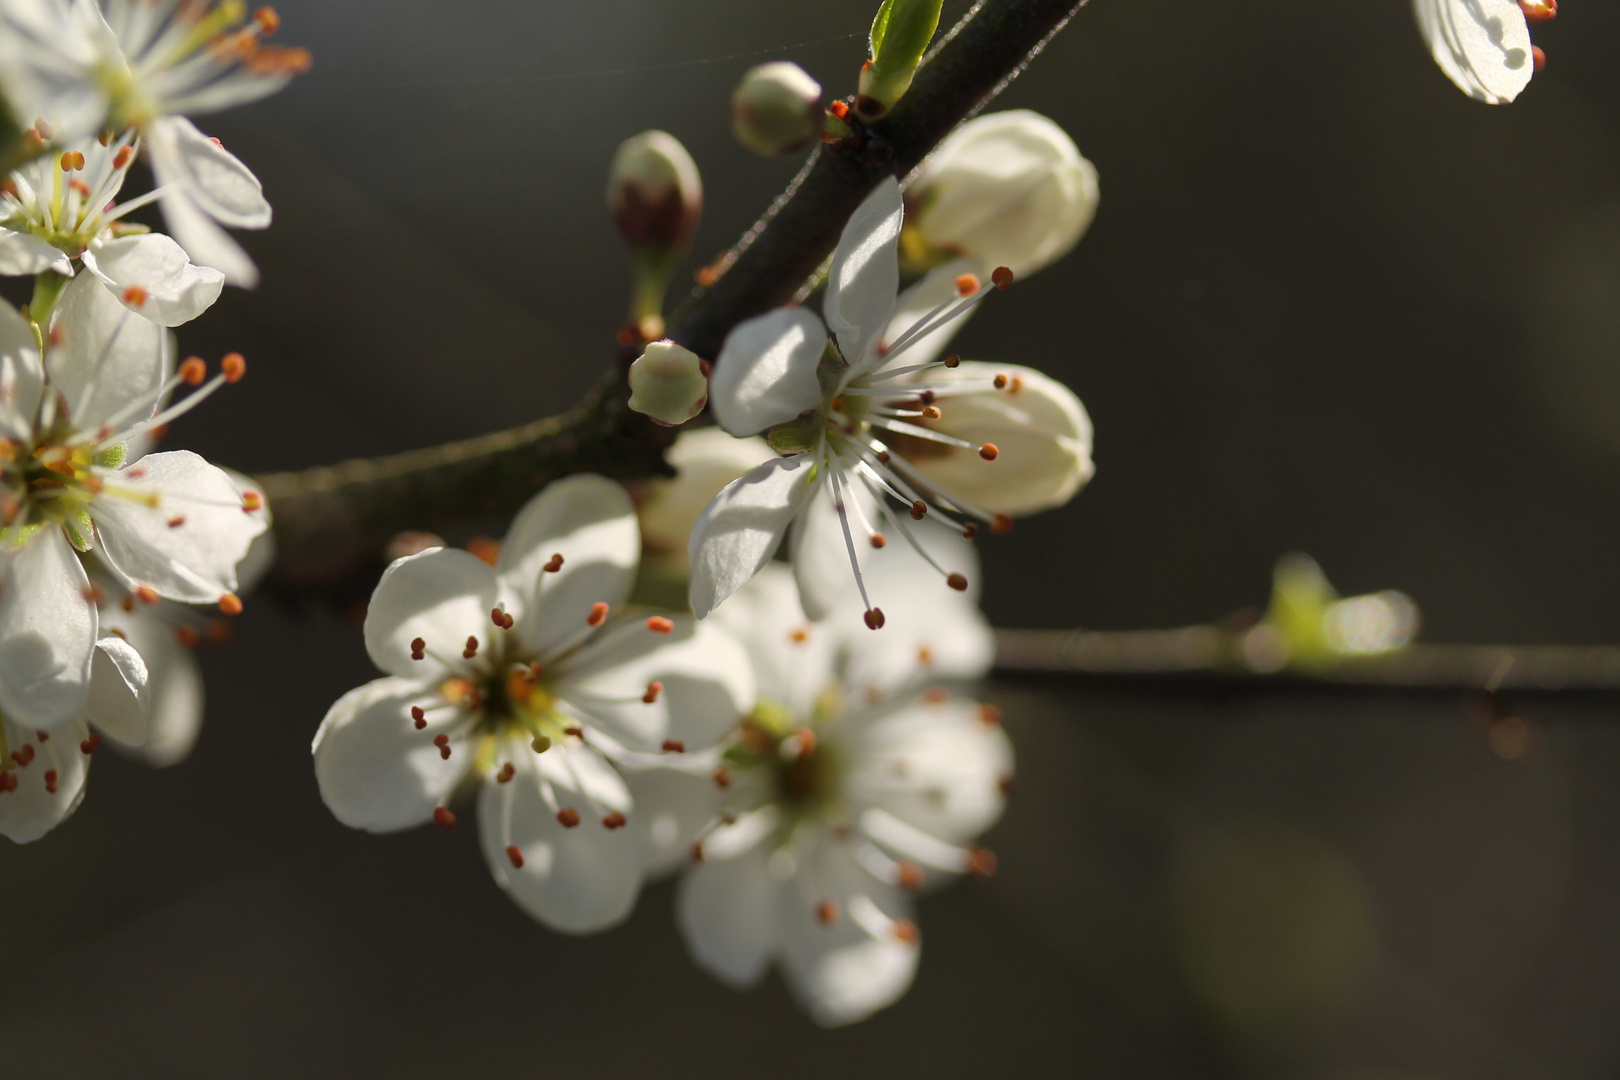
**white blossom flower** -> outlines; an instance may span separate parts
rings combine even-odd
[[[597,476],[579,476],[553,483],[520,512],[493,568],[468,552],[439,547],[393,562],[373,595],[364,630],[368,653],[387,676],[352,691],[333,705],[315,738],[313,752],[321,794],[340,822],[382,833],[433,821],[452,827],[451,792],[469,776],[483,783],[478,810],[483,851],[498,883],[532,916],[557,930],[582,933],[622,921],[634,904],[643,872],[635,831],[623,828],[636,811],[615,763],[715,744],[752,702],[752,682],[745,656],[718,626],[701,627],[689,618],[629,618],[607,625],[607,614],[623,602],[634,576],[641,541],[629,497],[618,485]]]
[[[1414,0],[1414,11],[1421,32],[1438,66],[1460,89],[1473,98],[1493,104],[1511,103],[1529,82],[1539,60],[1531,43],[1526,13],[1517,0]],[[1539,3],[1532,1],[1531,8],[1538,11],[1556,11],[1556,2]]]
[[[279,28],[274,8],[260,7],[249,16],[243,0],[0,0],[0,85],[19,117],[57,117],[62,139],[133,128],[144,133],[168,226],[195,262],[222,270],[230,283],[252,287],[258,272],[249,258],[221,227],[260,229],[268,226],[272,213],[257,179],[245,165],[185,119],[255,101],[274,93],[311,64],[307,50],[266,45],[262,39]]]
[[[121,204],[115,202],[140,143],[132,131],[105,145],[93,138],[25,164],[0,185],[0,274],[31,275],[50,272],[71,278],[76,258],[128,308],[161,325],[174,326],[192,320],[215,302],[224,286],[224,275],[216,269],[193,265],[184,249],[172,239],[123,222],[124,216],[159,197],[155,192]]]
[[[1091,224],[1099,201],[1098,173],[1062,128],[1046,117],[1027,109],[989,113],[970,120],[951,133],[922,167],[906,190],[908,210],[900,248],[907,262],[924,268],[960,255],[977,258],[989,266],[1006,265],[1021,278],[1042,269],[1071,251]]]
[[[642,485],[637,507],[643,545],[643,569],[652,562],[660,572],[686,579],[689,573],[688,541],[706,506],[722,488],[757,466],[774,459],[776,455],[762,438],[752,437],[737,438],[718,428],[710,427],[681,432],[665,455],[669,464],[677,470],[675,478],[651,480]]]
[[[895,606],[895,626],[905,626],[906,646],[874,656],[867,635],[857,640],[846,618],[814,623],[803,618],[788,569],[771,565],[718,609],[713,617],[747,645],[761,700],[722,753],[683,769],[659,768],[631,774],[650,870],[688,861],[677,899],[677,923],[700,965],[737,988],[755,984],[777,962],[794,994],[817,1021],[828,1026],[858,1021],[901,997],[914,978],[920,949],[911,893],[965,871],[986,875],[994,869],[993,855],[971,842],[999,817],[1012,778],[1012,751],[995,710],[939,686],[923,689],[921,679],[977,676],[990,664],[990,636],[972,601],[957,594],[916,591],[917,603]],[[904,548],[884,553],[917,562]]]
[[[1027,369],[938,358],[953,325],[990,292],[959,265],[942,266],[896,301],[902,204],[898,185],[889,178],[852,215],[832,260],[821,318],[801,309],[784,309],[741,323],[728,335],[711,378],[711,407],[720,426],[736,436],[768,430],[771,445],[790,456],[763,464],[723,490],[710,504],[691,535],[691,608],[702,619],[769,561],[792,525],[792,556],[806,612],[819,620],[843,585],[834,565],[847,560],[865,605],[867,626],[881,627],[884,613],[871,603],[854,541],[858,533],[881,549],[892,532],[911,542],[909,519],[956,515],[989,523],[994,531],[1010,530],[1013,516],[1059,505],[1071,498],[1092,473],[1090,423],[1078,400],[1063,385]],[[967,587],[965,575],[939,568],[939,576],[955,589]],[[1003,288],[1011,273],[1000,267],[992,277]],[[978,530],[972,521],[960,526],[969,538]]]
[[[240,611],[236,566],[265,525],[225,473],[189,451],[157,452],[126,463],[126,444],[188,410],[223,383],[241,377],[241,357],[228,357],[220,374],[180,403],[159,410],[158,403],[180,382],[201,383],[205,365],[195,357],[173,371],[167,331],[130,313],[92,276],[82,275],[63,290],[46,336],[51,345],[42,366],[34,328],[7,305],[0,307],[0,713],[23,729],[52,731],[82,715],[89,694],[99,623],[95,593],[78,553],[92,551],[111,575],[148,603],[164,598],[194,603],[218,603],[228,614]]]

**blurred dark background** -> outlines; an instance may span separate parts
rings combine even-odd
[[[306,747],[330,701],[373,674],[354,627],[258,602],[228,647],[205,650],[210,717],[194,757],[164,773],[102,755],[78,816],[38,845],[0,850],[0,1062],[24,1077],[897,1076],[1302,1077],[1317,1080],[1596,1078],[1620,1073],[1620,715],[1596,705],[1525,703],[1536,734],[1522,760],[1499,761],[1459,700],[1133,699],[1048,682],[993,685],[1021,753],[1020,792],[995,834],[1002,874],[924,900],[921,977],[900,1005],[855,1028],[823,1034],[796,1013],[779,983],[739,996],[694,968],[674,930],[668,886],[651,888],[629,925],[592,939],[565,939],[531,924],[490,882],[470,829],[375,838],[344,830],[320,805]],[[1277,554],[1308,550],[1346,593],[1397,586],[1419,600],[1429,641],[1620,641],[1620,8],[1575,0],[1535,34],[1550,63],[1513,107],[1467,101],[1431,63],[1404,0],[1094,1],[998,103],[1052,115],[1101,170],[1098,220],[1076,253],[986,307],[958,340],[965,355],[1035,364],[1077,389],[1097,423],[1098,478],[1076,502],[986,546],[987,611],[1001,626],[1147,627],[1203,621],[1264,600]],[[202,122],[259,173],[278,216],[271,231],[243,236],[265,277],[181,331],[189,353],[246,352],[251,377],[178,425],[172,442],[251,472],[426,445],[563,410],[597,377],[624,309],[629,275],[602,203],[605,167],[619,139],[653,126],[680,136],[702,167],[709,200],[693,266],[726,247],[790,177],[795,163],[754,160],[730,140],[725,99],[742,70],[773,56],[798,60],[835,95],[851,90],[875,0],[765,5],[741,1],[287,0],[282,37],[314,49],[316,68],[276,98]]]

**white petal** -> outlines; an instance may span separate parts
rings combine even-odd
[[[780,886],[772,879],[768,866],[768,845],[759,844],[734,859],[697,863],[681,881],[677,897],[677,924],[698,964],[733,987],[746,988],[758,984],[779,944]]]
[[[102,630],[119,629],[143,659],[147,672],[145,725],[136,735],[126,737],[124,732],[103,728],[103,734],[153,767],[168,767],[188,757],[200,733],[204,700],[202,677],[194,654],[176,640],[173,627],[158,614],[162,609],[139,608],[128,615],[114,607],[101,612]]]
[[[855,1022],[898,1000],[914,981],[920,945],[862,926],[861,917],[872,912],[871,923],[910,918],[910,902],[897,888],[879,882],[862,870],[842,845],[828,841],[820,844],[781,895],[780,912],[783,947],[783,969],[791,990],[818,1023],[829,1027]],[[839,906],[839,917],[829,926],[816,917],[820,902],[831,899]]]
[[[829,271],[823,308],[826,325],[835,335],[844,358],[852,365],[859,364],[874,340],[886,328],[895,305],[899,279],[897,252],[903,212],[903,201],[896,181],[891,177],[883,179],[852,215],[843,232]]]
[[[672,572],[688,577],[687,542],[705,507],[722,488],[751,469],[777,457],[762,438],[736,438],[715,426],[680,433],[665,458],[677,471],[675,479],[648,481],[637,507],[645,556],[658,559]]]
[[[43,372],[33,330],[17,311],[4,301],[0,301],[0,436],[21,441],[32,441],[33,424],[43,389]]]
[[[71,259],[62,251],[41,238],[26,233],[0,228],[0,275],[31,275],[51,271],[70,278],[73,272]]]
[[[1534,68],[1527,20],[1515,0],[1414,0],[1414,9],[1420,30],[1441,70],[1462,90],[1476,99],[1499,104],[1513,101],[1529,82]]]
[[[84,711],[85,718],[110,737],[122,743],[140,745],[148,736],[148,718],[151,701],[149,691],[149,671],[144,659],[129,642],[116,635],[105,634],[98,640],[92,663],[89,691]]]
[[[364,627],[365,646],[374,663],[385,672],[407,678],[435,681],[462,669],[462,655],[469,637],[476,636],[483,643],[495,630],[490,613],[503,598],[495,570],[470,553],[457,549],[435,548],[394,561],[385,571],[370,601]],[[412,660],[412,641],[420,637],[426,645],[424,660]]]
[[[159,200],[169,231],[186,252],[191,262],[200,267],[208,267],[223,273],[226,284],[248,289],[256,287],[260,276],[256,265],[241,246],[194,202],[185,189],[172,188],[165,191]]]
[[[641,848],[631,828],[606,829],[590,806],[586,791],[600,795],[609,775],[622,793],[611,805],[629,807],[629,797],[611,768],[592,749],[558,744],[541,756],[521,750],[520,766],[510,783],[485,783],[479,799],[479,831],[486,859],[495,878],[517,904],[538,921],[560,932],[580,934],[603,929],[623,921],[632,909],[641,884]],[[560,808],[575,809],[581,821],[571,829],[562,825],[556,814]],[[515,868],[506,848],[517,847],[524,865]],[[542,773],[552,798],[542,789]]]
[[[503,544],[497,567],[504,589],[524,602],[516,629],[524,643],[542,656],[562,640],[575,637],[586,625],[594,603],[603,602],[616,609],[628,595],[640,555],[639,528],[629,496],[619,484],[596,475],[579,475],[554,482],[525,505],[514,521]],[[553,573],[542,570],[555,554],[564,557],[561,569]]]
[[[582,717],[605,728],[609,736],[635,750],[658,751],[665,740],[677,740],[692,752],[716,744],[754,704],[754,684],[746,653],[727,632],[683,616],[669,620],[674,628],[666,634],[650,630],[647,619],[626,620],[594,639],[557,672],[556,693]],[[640,700],[652,682],[662,683],[662,690],[652,704]]]
[[[90,757],[80,750],[80,744],[88,738],[89,730],[82,721],[76,721],[56,731],[47,742],[39,743],[34,732],[26,731],[7,719],[4,723],[8,745],[15,753],[27,745],[33,745],[35,757],[28,766],[13,769],[10,773],[19,783],[15,790],[0,793],[0,833],[17,843],[28,843],[38,839],[69,817],[82,801]],[[55,792],[49,790],[46,772],[55,772]]]
[[[97,625],[96,608],[86,596],[90,584],[78,557],[58,527],[46,526],[18,552],[0,561],[0,713],[30,729],[56,730],[78,717],[87,698]]]
[[[819,317],[801,308],[781,309],[740,323],[728,335],[712,370],[709,403],[719,425],[731,435],[744,436],[760,432],[819,406],[823,395],[816,371],[828,337]]]
[[[94,274],[81,274],[65,288],[52,317],[52,331],[61,337],[62,346],[49,349],[44,368],[68,405],[72,419],[81,430],[93,430],[133,401],[151,399],[152,405],[126,417],[125,424],[148,418],[156,408],[156,394],[167,376],[168,358],[164,328],[131,313]]]
[[[1012,744],[999,724],[986,720],[977,701],[954,695],[942,703],[918,699],[868,721],[852,722],[846,727],[846,744],[852,767],[847,782],[851,799],[858,805],[878,807],[935,838],[953,843],[963,843],[981,834],[998,819],[1006,802],[1001,786],[1014,767]]]
[[[755,678],[757,698],[785,706],[794,717],[810,717],[817,698],[834,681],[834,660],[845,639],[829,627],[809,622],[802,609],[799,588],[789,567],[771,563],[715,610],[712,617],[746,648]]]
[[[625,772],[624,779],[630,791],[635,811],[630,824],[641,841],[644,872],[648,875],[660,875],[685,866],[691,861],[691,848],[704,828],[714,820],[722,808],[725,793],[714,783],[707,768],[692,771],[659,767]]]
[[[161,326],[175,326],[191,321],[217,301],[224,284],[224,275],[215,268],[194,266],[183,248],[168,236],[153,233],[95,242],[82,255],[85,268],[95,275],[131,310]]]
[[[987,380],[1000,373],[1017,380],[1018,390],[984,391],[952,396],[942,393],[938,403],[943,415],[933,428],[975,444],[993,443],[1000,456],[987,463],[974,450],[940,447],[941,452],[908,459],[931,484],[963,498],[992,513],[1027,514],[1065,504],[1093,475],[1091,422],[1078,398],[1064,385],[1030,368],[966,361],[955,369],[930,376],[931,381]]]
[[[426,686],[414,680],[382,678],[348,692],[330,708],[312,744],[316,776],[323,801],[342,824],[379,833],[411,828],[430,820],[436,807],[443,806],[473,761],[463,736],[450,730],[461,711],[441,709],[431,714],[427,728],[417,731],[409,711],[413,704],[428,709],[443,704]],[[439,734],[450,734],[451,757],[445,760],[433,740]]]
[[[272,214],[270,206],[263,196],[260,182],[247,166],[183,117],[167,116],[153,123],[147,133],[155,178],[159,186],[174,183],[180,185],[203,212],[216,221],[231,228],[262,229],[270,226]]]
[[[239,491],[224,472],[190,451],[172,451],[147,455],[107,479],[103,493],[92,502],[91,511],[107,564],[129,581],[152,586],[161,596],[180,601],[207,603],[237,589],[236,566],[265,525],[263,519],[244,512]]]
[[[818,621],[824,619],[847,598],[859,608],[859,599],[848,543],[854,542],[863,570],[872,552],[869,538],[859,526],[860,517],[850,517],[851,535],[847,542],[835,506],[831,485],[823,484],[816,496],[808,501],[794,525],[790,555],[803,609],[810,618]],[[846,499],[853,498],[859,501],[868,521],[876,521],[875,502],[867,494],[864,486],[854,489],[853,496],[846,472],[842,487]]]
[[[779,546],[791,522],[825,479],[821,473],[812,474],[808,455],[766,462],[725,488],[710,503],[692,532],[688,550],[692,568],[690,603],[697,618],[703,618],[767,564]]]

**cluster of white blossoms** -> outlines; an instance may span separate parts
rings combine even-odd
[[[254,284],[254,265],[220,226],[264,228],[271,215],[254,174],[185,118],[265,96],[308,65],[307,53],[262,45],[278,23],[274,10],[192,0],[0,0],[0,92],[23,134],[11,147],[0,184],[0,275],[32,277],[32,301],[20,310],[0,300],[0,835],[31,842],[61,823],[81,802],[91,756],[106,740],[155,765],[173,764],[190,752],[202,719],[202,683],[191,648],[243,608],[237,591],[268,564],[268,507],[254,484],[185,450],[152,452],[171,422],[246,371],[241,355],[226,355],[211,378],[202,358],[180,359],[172,328],[197,318],[217,300],[225,283]],[[132,213],[160,203],[174,238],[130,220]],[[144,194],[124,199],[132,169],[144,157],[156,183]]]

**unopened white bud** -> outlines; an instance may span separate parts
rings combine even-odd
[[[639,252],[649,248],[680,253],[690,244],[702,212],[702,183],[694,161],[681,143],[666,132],[651,130],[632,137],[621,144],[611,164],[606,201],[615,221],[632,250]]]
[[[774,61],[751,68],[732,93],[733,130],[738,140],[748,149],[763,156],[779,156],[801,148],[818,136],[821,125],[821,86],[797,64],[786,61]]]
[[[922,270],[960,256],[976,257],[989,266],[1006,265],[1020,278],[1051,264],[1074,247],[1091,223],[1100,197],[1095,166],[1081,156],[1072,139],[1052,120],[1029,110],[1014,110],[984,115],[962,125],[942,142],[908,190],[909,209],[902,248],[913,269]]]
[[[628,376],[631,393],[628,406],[664,426],[674,426],[685,422],[702,410],[708,399],[708,366],[695,354],[672,341],[666,339],[649,343],[640,357],[631,365]]]

